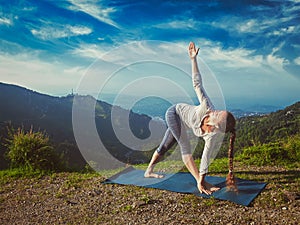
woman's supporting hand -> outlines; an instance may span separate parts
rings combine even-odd
[[[212,184],[209,183],[205,181],[205,177],[206,175],[204,174],[202,175],[200,175],[198,182],[197,180],[197,185],[198,189],[201,194],[203,193],[207,195],[211,195],[214,192],[220,190],[220,188],[212,185]]]

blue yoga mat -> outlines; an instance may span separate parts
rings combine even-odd
[[[195,180],[191,174],[187,172],[180,172],[173,174],[164,174],[164,178],[161,179],[157,178],[144,178],[144,171],[136,169],[132,167],[129,167],[105,180],[103,183],[119,184],[126,185],[132,185],[149,188],[155,188],[175,192],[184,193],[188,193],[207,198],[213,197],[217,199],[226,200],[242,205],[247,206],[252,202],[255,198],[265,187],[267,183],[264,183],[247,180],[236,178],[237,183],[238,191],[239,192],[229,191],[226,188],[226,181],[225,177],[206,176],[206,180],[210,183],[221,188],[220,190],[215,192],[209,196],[205,194],[200,194],[197,188],[197,184]]]

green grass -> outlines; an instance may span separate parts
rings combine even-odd
[[[297,136],[291,137],[287,140],[278,141],[273,143],[258,145],[246,148],[242,153],[234,157],[234,170],[237,177],[247,179],[257,179],[258,176],[262,180],[267,180],[266,174],[258,174],[253,171],[244,172],[250,167],[265,168],[270,167],[279,166],[287,171],[293,171],[294,168],[300,168],[300,139],[298,134]],[[60,173],[55,173],[50,171],[38,170],[28,170],[25,168],[11,168],[13,169],[0,170],[0,186],[14,180],[21,178],[31,178],[38,179],[48,174],[53,180]],[[69,177],[67,182],[63,185],[66,187],[75,187],[85,180],[95,176],[100,176],[107,178],[125,169],[125,167],[119,167],[121,168],[110,170],[103,170],[99,172],[93,172],[92,170],[88,170],[81,172],[67,172]],[[174,160],[164,160],[156,164],[155,171],[163,173],[175,173],[181,171],[188,171],[181,160],[176,161]],[[209,168],[210,174],[220,174],[225,176],[228,171],[228,158],[214,159]],[[139,165],[133,165],[133,168],[145,170],[149,164],[141,164]],[[200,159],[196,159],[195,162],[198,167],[200,164]],[[299,179],[295,182],[299,182]]]
[[[239,156],[238,154],[237,159],[247,165],[266,166],[273,166],[277,165],[282,166],[289,168],[294,168],[299,165],[300,157],[300,135],[296,135],[285,139],[270,143],[257,145],[245,148]]]
[[[64,173],[68,176],[68,180],[67,181],[64,185],[68,188],[70,187],[74,187],[85,180],[96,176],[101,176],[101,173],[89,172],[84,173],[80,172],[65,172],[57,173],[52,171],[36,170],[27,170],[23,168],[11,168],[13,169],[0,170],[0,186],[10,182],[14,180],[26,178],[31,179],[40,179],[44,176],[50,176],[51,180],[55,180],[59,175],[60,174]]]
[[[2,185],[14,180],[21,178],[37,178],[37,179],[48,173],[49,172],[44,171],[40,171],[38,170],[34,171],[30,170],[27,170],[23,168],[11,168],[13,169],[0,170],[0,185]]]
[[[96,172],[98,174],[106,178],[108,178],[121,171],[125,169],[127,167],[122,167],[118,168],[109,170],[103,170]]]

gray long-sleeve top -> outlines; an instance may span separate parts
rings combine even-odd
[[[184,103],[180,103],[176,105],[176,112],[180,117],[187,127],[191,128],[194,134],[198,137],[203,137],[205,144],[201,160],[200,169],[200,175],[208,173],[208,168],[211,162],[217,154],[223,141],[224,133],[219,130],[221,129],[216,129],[212,132],[204,133],[201,128],[202,121],[209,115],[212,116],[211,121],[212,125],[215,125],[216,128],[218,128],[218,124],[214,124],[214,118],[218,118],[218,111],[214,111],[215,109],[212,103],[203,87],[201,73],[197,70],[192,72],[192,76],[193,86],[197,96],[200,103],[199,105],[191,105]]]

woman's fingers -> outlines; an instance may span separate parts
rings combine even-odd
[[[205,190],[202,190],[201,194],[203,192],[207,195],[211,195],[213,193],[208,190],[204,189]]]
[[[190,42],[189,47],[190,50],[195,50],[195,46],[193,42]]]

